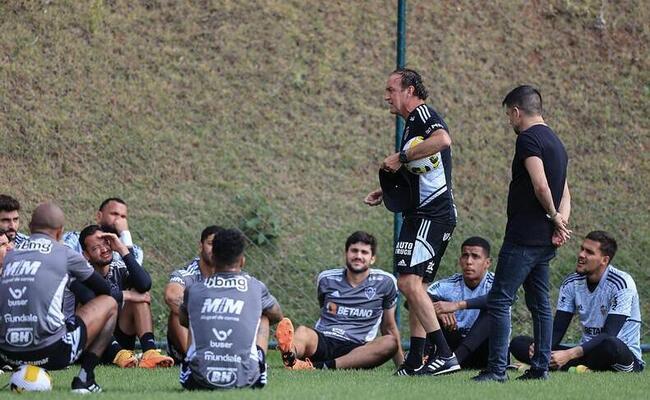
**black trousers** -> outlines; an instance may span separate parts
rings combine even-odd
[[[482,311],[470,330],[466,335],[462,335],[459,330],[449,331],[443,328],[443,333],[451,350],[455,353],[462,368],[467,369],[483,369],[487,367],[488,356],[489,352],[488,341],[489,332],[488,327],[489,320],[486,312]]]
[[[559,369],[565,371],[572,367],[579,365],[586,365],[590,370],[601,371],[638,372],[644,369],[626,344],[616,337],[608,337],[587,354],[582,357],[571,360]],[[530,364],[529,347],[533,342],[533,338],[528,336],[518,336],[513,339],[510,344],[510,351],[513,356],[521,362]],[[559,346],[553,350],[565,350],[570,348],[567,346]]]

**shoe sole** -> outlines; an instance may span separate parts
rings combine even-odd
[[[101,393],[102,391],[101,389],[97,391],[91,391],[87,389],[83,388],[85,389],[73,389],[72,388],[71,393],[78,394],[86,395],[87,394]]]
[[[460,365],[455,365],[445,370],[432,374],[432,376],[436,376],[440,375],[449,374],[459,371],[461,369]]]
[[[283,353],[287,353],[291,351],[294,333],[294,329],[291,320],[287,318],[283,318],[278,324],[275,335],[276,339],[278,343],[278,349]]]
[[[129,362],[122,365],[113,363],[115,365],[121,368],[127,369],[128,368],[133,368],[137,367],[138,363],[137,359],[132,359],[134,360],[130,360]]]
[[[155,360],[141,360],[139,366],[142,368],[150,369],[157,368],[169,368],[174,366],[174,362],[173,359],[161,358],[163,359]]]

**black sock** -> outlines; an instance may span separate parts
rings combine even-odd
[[[147,351],[152,349],[156,349],[156,346],[154,336],[152,332],[149,332],[145,333],[139,338],[143,353]]]
[[[405,365],[411,368],[419,368],[422,364],[422,360],[424,352],[424,348],[426,344],[426,339],[421,337],[413,337],[413,335],[410,339],[410,348],[407,357],[405,361]]]
[[[104,353],[105,358],[104,359],[112,362],[115,358],[117,354],[122,348],[118,342],[117,342],[113,337],[111,342],[105,351],[105,355]]]
[[[427,341],[433,346],[429,355],[431,361],[435,356],[446,357],[453,355],[446,341],[441,329],[437,330],[432,332],[427,333]]]
[[[328,361],[321,362],[317,362],[313,363],[314,368],[319,369],[336,369],[336,361],[334,360],[326,360]]]
[[[91,352],[84,352],[81,362],[81,368],[78,375],[79,379],[84,382],[87,382],[94,379],[94,369],[98,364],[100,360],[98,356]]]

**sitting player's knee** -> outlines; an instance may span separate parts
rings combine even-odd
[[[600,347],[601,346],[603,352],[607,354],[610,357],[614,358],[618,356],[620,348],[620,345],[625,346],[620,340],[613,336],[610,336],[602,340]]]

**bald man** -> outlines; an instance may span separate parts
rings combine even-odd
[[[31,237],[16,245],[15,249],[5,256],[0,284],[0,312],[4,323],[0,325],[0,359],[11,365],[33,364],[49,370],[62,370],[81,358],[81,369],[72,382],[72,393],[92,393],[102,391],[95,381],[94,370],[112,335],[117,319],[117,303],[110,295],[110,285],[90,267],[83,257],[59,242],[63,234],[64,214],[58,206],[52,203],[42,203],[34,210],[30,224]],[[65,319],[63,311],[63,296],[67,285],[74,280],[81,282],[96,293],[97,297],[76,310],[74,314]]]

